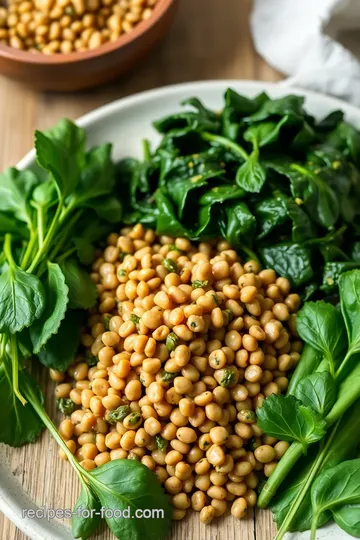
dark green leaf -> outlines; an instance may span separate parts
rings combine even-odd
[[[113,425],[120,421],[123,421],[125,418],[131,411],[130,407],[127,405],[120,405],[119,407],[113,410],[108,411],[106,415],[106,421]]]
[[[288,95],[277,99],[272,99],[265,101],[257,112],[251,115],[248,119],[249,121],[256,122],[267,120],[274,117],[283,117],[284,115],[288,115],[293,118],[293,121],[302,121],[304,114],[303,105],[304,101],[304,97],[293,95]]]
[[[95,304],[97,296],[97,292],[95,284],[92,281],[88,273],[80,267],[74,258],[70,258],[63,261],[59,264],[64,275],[66,284],[69,290],[69,307],[73,309],[79,308],[86,309],[90,308]]]
[[[45,296],[43,287],[39,279],[35,276],[24,271],[13,263],[8,268],[0,277],[0,332],[9,332],[13,334],[20,331],[29,326],[40,317],[45,306]]]
[[[233,89],[229,88],[225,93],[225,106],[223,112],[223,132],[225,136],[232,140],[237,140],[240,131],[242,118],[250,115],[256,112],[263,103],[270,99],[268,97],[265,93],[260,94],[252,99],[238,94]]]
[[[70,416],[74,411],[76,407],[75,403],[69,398],[58,398],[56,403],[57,405],[57,409],[64,414]]]
[[[158,540],[164,538],[168,535],[171,522],[171,512],[170,499],[164,494],[163,489],[154,473],[138,461],[132,460],[114,460],[90,472],[91,478],[91,486],[103,506],[112,510],[124,510],[130,507],[131,516],[134,516],[137,509],[160,509],[164,512],[163,517],[126,519],[117,517],[106,518],[108,526],[117,538],[126,538],[130,540],[136,540],[142,538],[149,540]]]
[[[101,523],[101,505],[99,500],[92,492],[90,488],[85,483],[82,487],[80,495],[78,498],[73,511],[72,524],[72,534],[75,539],[80,539],[85,540],[93,534]],[[89,518],[83,515],[89,513]]]
[[[28,170],[18,170],[14,168],[8,168],[4,173],[0,174],[0,212],[7,212],[12,214],[15,218],[28,224],[30,224],[32,220],[32,210],[30,204],[31,194],[39,182],[34,173]]]
[[[356,262],[337,262],[333,261],[325,264],[323,272],[323,278],[321,288],[325,293],[330,294],[337,291],[339,279],[342,274],[353,269],[360,268],[360,263]]]
[[[154,195],[159,211],[156,226],[156,230],[157,234],[165,234],[173,236],[188,236],[188,232],[183,226],[176,218],[172,204],[160,190],[157,190]]]
[[[351,536],[358,538],[360,538],[360,503],[358,504],[345,505],[338,508],[336,507],[332,509],[332,514],[333,518],[337,525]]]
[[[79,345],[80,339],[80,331],[84,322],[84,311],[68,310],[66,313],[65,318],[61,323],[57,334],[52,335],[43,348],[39,352],[38,357],[41,363],[47,367],[61,371],[65,371],[73,361]]]
[[[330,373],[326,371],[319,373],[314,373],[301,380],[297,386],[294,393],[295,397],[299,399],[303,404],[310,407],[323,417],[329,412],[335,402],[337,393],[336,385],[334,379]]]
[[[306,447],[307,446],[319,440],[325,435],[326,429],[326,423],[317,413],[310,408],[305,406],[297,399],[293,396],[283,396],[274,394],[264,400],[262,407],[257,409],[258,424],[261,429],[267,434],[278,439],[288,441],[297,441]]]
[[[227,217],[227,221],[226,238],[234,248],[240,247],[241,249],[242,244],[247,245],[251,244],[251,239],[255,233],[256,223],[255,217],[254,217],[245,203],[241,202],[237,203],[228,203],[225,210]]]
[[[111,196],[107,196],[85,201],[83,205],[93,209],[99,217],[106,221],[110,223],[117,223],[121,220],[123,212],[122,206],[118,198],[115,196],[109,195]]]
[[[288,219],[288,213],[282,199],[278,197],[273,197],[269,198],[265,198],[259,201],[255,206],[254,212],[256,219],[258,230],[258,239],[261,239],[265,237],[277,227],[285,223]]]
[[[294,286],[299,286],[309,281],[313,275],[310,252],[309,250],[299,244],[298,244],[288,242],[272,246],[260,248],[259,251],[263,259],[265,267],[274,269],[278,275],[286,277],[292,282]]]
[[[33,352],[37,354],[50,337],[57,332],[61,323],[65,316],[68,300],[68,288],[65,282],[64,276],[59,265],[48,261],[47,266],[47,280],[45,284],[45,291],[46,301],[45,308],[40,318],[35,321],[30,328],[30,334],[33,347]]]
[[[353,270],[353,271],[342,274],[339,279],[339,286],[341,309],[347,332],[349,344],[348,356],[354,354],[360,351],[360,270]]]
[[[7,444],[14,447],[18,447],[26,443],[33,442],[41,432],[44,426],[42,422],[29,403],[22,405],[18,398],[14,395],[11,380],[11,373],[6,371],[4,364],[0,364],[0,407],[3,417],[6,421],[2,422],[0,430],[0,442]],[[40,388],[34,380],[28,374],[23,371],[20,377],[20,391],[21,389],[21,379],[26,378],[28,384],[30,384],[41,402],[44,402]]]
[[[259,161],[259,154],[258,150],[254,150],[251,154],[246,162],[242,165],[239,168],[236,175],[236,181],[238,185],[243,189],[248,192],[255,193],[259,193],[265,182],[266,178],[266,172],[264,168]]]

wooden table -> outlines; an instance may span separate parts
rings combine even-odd
[[[282,77],[266,64],[254,51],[249,30],[249,18],[252,0],[179,0],[180,8],[175,22],[165,40],[134,72],[107,86],[76,94],[38,93],[4,78],[0,78],[0,170],[17,162],[33,145],[34,128],[42,129],[49,127],[62,117],[76,118],[97,107],[127,95],[151,88],[181,82],[206,79],[251,79],[277,81]],[[56,445],[45,432],[39,442],[15,451],[9,450],[8,455],[11,469],[27,491],[40,505],[45,504],[50,507],[72,507],[79,491],[77,479],[73,476],[71,467],[58,459]],[[275,531],[270,514],[262,511],[255,516],[251,512],[246,520],[238,521],[228,516],[218,519],[209,527],[200,524],[198,516],[193,513],[184,521],[174,525],[172,539],[207,540],[214,539],[271,540]],[[0,513],[0,540],[25,540],[25,536]],[[47,406],[50,413],[55,419],[53,390],[44,372],[42,376],[42,388],[48,387]],[[95,538],[107,539],[114,538],[103,529]]]

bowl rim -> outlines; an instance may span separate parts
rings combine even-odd
[[[28,51],[21,50],[4,44],[0,44],[0,57],[23,64],[58,65],[62,65],[76,62],[87,61],[100,56],[105,55],[130,44],[143,34],[147,33],[165,14],[175,3],[178,0],[158,0],[154,7],[152,15],[147,19],[139,22],[130,32],[120,35],[114,42],[107,42],[91,50],[81,51],[75,51],[70,53],[49,55],[43,54],[35,54]]]

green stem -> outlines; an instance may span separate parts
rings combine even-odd
[[[295,370],[290,379],[290,380],[286,395],[291,395],[295,393],[295,390],[299,382],[304,378],[314,372],[320,363],[321,357],[319,353],[308,344],[305,344],[304,348],[301,355],[301,358]]]
[[[64,201],[60,200],[56,211],[53,219],[50,226],[43,243],[42,248],[38,252],[30,266],[27,270],[27,272],[32,273],[40,262],[46,253],[57,230],[59,219],[62,212],[63,206],[63,202]]]
[[[202,139],[207,141],[216,143],[228,149],[234,151],[238,155],[245,160],[248,160],[249,156],[246,150],[242,147],[236,143],[224,137],[207,132],[202,132],[201,135]]]
[[[24,271],[25,270],[29,263],[29,261],[37,240],[37,231],[31,227],[30,232],[30,238],[25,252],[21,262],[21,267]]]
[[[258,507],[263,508],[267,507],[271,499],[272,499],[280,485],[298,460],[303,454],[305,450],[303,445],[298,442],[293,442],[278,464],[276,468],[264,486],[260,494],[258,501]]]
[[[24,406],[27,402],[26,401],[20,392],[19,387],[19,366],[18,349],[16,336],[15,334],[10,336],[11,359],[12,361],[12,382],[13,390],[15,395],[20,401]]]
[[[352,351],[352,349],[350,348],[347,353],[345,357],[337,371],[336,370],[335,378],[339,378],[343,371],[346,366],[347,363],[351,356],[356,352],[359,352],[357,351]]]
[[[58,262],[60,262],[71,256],[72,254],[76,252],[76,247],[73,247],[68,250],[60,255],[56,260]]]
[[[249,248],[246,246],[242,245],[238,247],[240,248],[239,249],[245,253],[250,259],[250,260],[254,260],[260,263],[260,261],[254,251],[253,251]]]
[[[318,520],[318,516],[316,515],[314,515],[312,520],[311,527],[311,533],[310,540],[316,540],[317,524]]]
[[[84,210],[80,209],[79,211],[75,213],[61,231],[61,237],[54,248],[50,254],[49,259],[52,262],[68,240],[68,235],[71,231],[73,227],[78,220],[81,216]],[[63,215],[60,221],[62,224],[65,219],[69,214],[68,209]]]
[[[39,248],[41,249],[43,245],[44,239],[44,214],[43,207],[39,205],[37,207],[37,226],[38,236]]]
[[[5,234],[3,249],[6,258],[10,266],[14,266],[15,262],[12,255],[11,245],[11,241],[12,239],[11,234],[7,233],[8,234]]]
[[[51,435],[55,440],[60,447],[64,452],[73,468],[79,475],[81,478],[84,474],[86,477],[86,471],[82,468],[65,443],[59,434],[54,424],[46,412],[44,408],[40,402],[37,396],[33,391],[30,385],[29,386],[25,378],[23,382],[24,393],[29,402],[44,424],[49,431]]]
[[[143,151],[143,156],[145,161],[147,161],[151,159],[151,156],[150,143],[148,139],[143,139],[142,143]]]
[[[291,509],[287,514],[274,540],[282,540],[283,537],[288,530],[300,506],[309,490],[312,483],[320,468],[323,463],[325,458],[332,443],[340,423],[340,420],[339,420],[329,437],[324,447],[320,451],[311,468],[306,481],[300,489],[291,505]]]

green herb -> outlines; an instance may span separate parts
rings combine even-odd
[[[129,424],[134,425],[136,425],[140,419],[141,417],[140,413],[134,412],[129,415]]]
[[[220,304],[220,302],[217,295],[215,294],[213,294],[211,295],[215,304],[218,305]]]
[[[169,383],[173,382],[173,381],[177,374],[176,373],[172,373],[165,371],[163,371],[161,377],[163,381]]]
[[[111,315],[106,314],[103,318],[103,323],[106,331],[109,331],[109,324],[112,317],[111,316]]]
[[[168,258],[164,258],[162,261],[162,265],[169,271],[167,272],[176,273],[178,272],[178,270],[177,266],[174,260]]]
[[[170,332],[167,337],[166,340],[166,346],[169,352],[173,351],[177,347],[179,340],[179,339],[175,333],[171,332]]]
[[[89,367],[93,367],[97,365],[98,361],[97,357],[89,355],[86,358],[86,363],[87,363]]]
[[[168,249],[169,253],[171,251],[178,251],[180,253],[184,253],[183,250],[182,250],[175,245],[177,244],[168,244]]]
[[[161,451],[165,451],[168,445],[168,441],[159,435],[156,435],[155,437],[155,441],[157,449]]]
[[[57,400],[57,406],[58,410],[64,414],[69,416],[70,415],[74,412],[76,406],[74,402],[69,398],[60,398],[58,399]]]
[[[128,254],[129,256],[129,253],[125,252],[120,252],[118,256],[118,260],[121,262],[123,262],[123,261]],[[126,275],[125,273],[124,275]]]
[[[227,314],[226,315],[228,319],[228,323],[229,325],[232,321],[234,317],[233,311],[229,309],[225,309],[224,311],[223,309],[223,314]]]
[[[346,461],[332,468],[321,473],[315,481],[311,490],[311,499],[313,516],[312,520],[311,535],[312,540],[316,540],[316,531],[318,522],[321,515],[327,512],[331,512],[337,524],[352,536],[358,536],[359,530],[359,516],[358,512],[360,501],[360,460],[354,460],[352,461]]]
[[[130,316],[130,321],[134,323],[135,325],[139,324],[140,320],[140,317],[135,314],[136,313],[131,313]]]
[[[119,277],[123,277],[126,276],[127,273],[125,269],[119,269],[117,273]]]
[[[227,387],[235,383],[236,379],[235,371],[229,367],[230,368],[225,368],[222,370],[222,374],[220,382],[221,387]]]
[[[110,423],[111,424],[115,424],[119,421],[123,421],[128,414],[130,414],[131,410],[129,406],[127,405],[120,405],[119,407],[113,410],[107,412],[106,417],[106,421]]]
[[[203,288],[207,287],[208,283],[208,280],[196,280],[192,282],[192,286],[194,289],[199,288]]]

